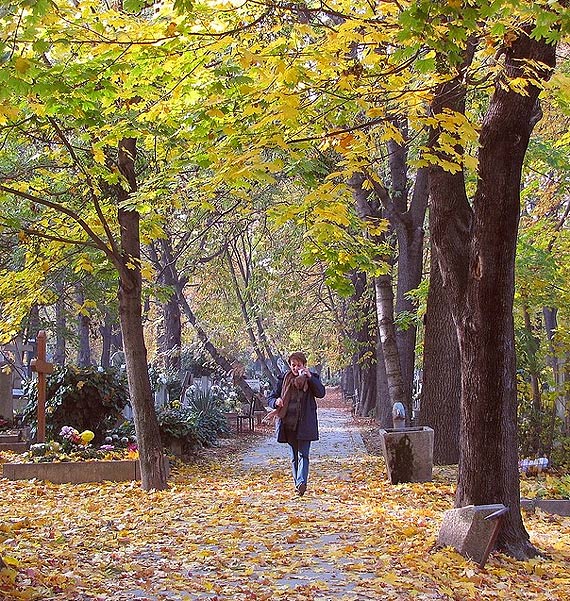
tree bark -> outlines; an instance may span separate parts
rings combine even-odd
[[[392,406],[397,402],[402,403],[406,409],[406,416],[407,422],[411,415],[411,398],[406,398],[400,363],[400,359],[396,339],[396,330],[394,320],[394,298],[391,277],[387,275],[374,278],[376,298],[376,310],[378,317],[378,326],[384,359],[389,396]]]
[[[248,283],[246,277],[243,273],[245,290],[242,292],[231,253],[228,251],[226,256],[229,270],[232,276],[233,285],[243,318],[245,327],[253,349],[265,375],[273,388],[277,382],[278,374],[273,373],[273,365],[266,355],[263,346],[263,339],[258,340],[254,328],[254,324],[259,331],[260,326],[263,330],[260,320],[256,317],[252,317],[250,314],[251,301],[247,289]]]
[[[101,337],[102,351],[101,349],[100,365],[104,368],[108,368],[110,364],[112,337],[112,322],[109,314],[106,310],[102,322],[99,326],[99,332]]]
[[[457,506],[503,503],[511,509],[504,519],[497,543],[498,548],[517,558],[523,559],[536,555],[536,549],[531,545],[521,517],[517,446],[517,411],[514,327],[512,312],[514,291],[514,261],[519,218],[521,169],[532,128],[539,89],[529,84],[526,95],[517,94],[507,86],[509,78],[524,77],[523,67],[528,59],[551,66],[555,65],[555,47],[530,38],[524,29],[519,29],[518,38],[505,48],[504,81],[498,81],[481,128],[478,181],[473,204],[473,218],[467,239],[455,235],[464,230],[466,210],[463,174],[444,174],[440,167],[432,168],[430,185],[433,216],[433,238],[458,333],[461,363],[462,389],[459,475],[456,499]],[[457,94],[443,85],[432,107],[437,114],[443,107],[442,94]],[[544,70],[538,77],[547,78],[550,72]]]
[[[531,436],[531,450],[535,455],[544,452],[541,445],[542,423],[542,397],[537,362],[537,354],[540,344],[539,340],[534,336],[530,313],[528,307],[523,306],[523,311],[524,325],[526,333],[526,338],[528,361],[528,372],[530,379],[532,395]]]
[[[78,341],[77,364],[80,367],[87,367],[92,364],[90,342],[90,324],[91,322],[89,314],[79,313],[77,320],[77,333]],[[82,306],[85,300],[85,297],[82,291],[77,292],[77,301],[79,306]]]
[[[405,313],[413,315],[417,312],[414,301],[407,297],[407,293],[417,288],[421,282],[423,270],[423,255],[424,225],[428,201],[428,170],[424,168],[419,169],[416,174],[412,195],[409,201],[410,192],[408,188],[408,157],[407,146],[391,141],[388,145],[392,194],[383,193],[380,198],[383,202],[384,214],[396,234],[398,243],[395,316]],[[396,334],[405,398],[409,400],[406,406],[410,416],[415,363],[415,350],[417,334],[417,326],[415,320],[411,318],[406,328],[398,328]],[[408,137],[407,124],[404,120],[395,123],[405,139]]]
[[[356,414],[360,416],[367,416],[376,409],[377,401],[377,371],[376,367],[377,327],[374,303],[374,291],[370,286],[370,280],[364,273],[360,272],[352,274],[352,280],[355,292],[351,298],[350,306],[351,316],[352,340],[356,341],[356,347],[353,361],[357,366],[355,373],[355,387],[358,392],[358,402]]]
[[[374,301],[374,306],[369,313],[374,316],[374,323],[375,375],[375,387],[376,401],[374,406],[376,419],[380,423],[385,423],[387,413],[391,416],[393,402],[401,401],[399,397],[395,399],[392,394],[398,387],[403,388],[402,374],[400,369],[399,354],[396,339],[396,332],[394,320],[394,308],[391,275],[384,275],[380,286],[377,278],[373,278],[372,283],[371,297]],[[361,219],[379,219],[383,217],[380,201],[378,194],[372,194],[363,186],[366,176],[362,173],[354,173],[348,182],[351,187],[356,206],[357,213]],[[387,368],[386,359],[390,362],[390,369]],[[368,407],[364,406],[362,410],[369,411]],[[369,332],[368,337],[372,343]]]
[[[123,205],[137,188],[134,162],[136,155],[136,139],[127,138],[120,141],[118,159],[120,172],[129,185],[126,189],[121,185],[117,186],[118,215],[122,251],[119,288],[119,312],[124,349],[126,369],[140,461],[142,486],[144,490],[162,490],[168,488],[166,467],[148,371],[147,355],[143,332],[142,317],[142,283],[140,259],[140,235],[139,231],[140,217],[137,211],[127,209]]]
[[[180,368],[180,356],[182,337],[181,314],[180,306],[174,292],[166,301],[162,303],[162,313],[161,328],[158,340],[158,345],[160,350],[164,357],[164,367],[168,370],[179,374]],[[162,259],[160,263],[162,267],[160,281],[161,284],[173,288],[176,284],[172,268],[174,260],[169,241],[165,240],[161,240],[161,249]]]
[[[555,415],[563,422],[563,434],[567,436],[570,434],[570,392],[567,388],[568,376],[567,371],[564,367],[564,361],[560,359],[554,345],[554,336],[558,326],[558,308],[544,307],[543,309],[544,325],[548,341],[548,363],[552,370],[557,393],[555,404]]]
[[[56,341],[53,359],[54,364],[62,366],[66,365],[66,321],[65,300],[63,288],[60,284],[56,288],[58,295],[55,308],[56,314],[55,322],[56,328]]]
[[[434,447],[433,452],[434,464],[445,465],[457,464],[459,459],[459,439],[461,384],[459,351],[456,331],[448,301],[444,293],[442,279],[437,258],[433,248],[430,261],[430,280],[425,319],[423,381],[421,394],[419,424],[431,427],[434,431]]]
[[[393,428],[392,405],[389,393],[385,362],[380,337],[378,334],[377,339],[377,365],[376,363],[377,373],[376,379],[377,387],[377,394],[375,416],[376,423],[382,428]]]

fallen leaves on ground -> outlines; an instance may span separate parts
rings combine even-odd
[[[144,601],[149,600],[226,600],[358,601],[370,599],[460,600],[503,599],[563,600],[570,589],[570,519],[537,512],[523,516],[532,541],[550,557],[521,562],[494,553],[483,570],[451,549],[436,549],[434,545],[444,512],[453,506],[453,481],[440,475],[432,483],[389,485],[381,457],[372,456],[313,462],[309,489],[303,498],[294,496],[287,466],[281,458],[260,469],[242,471],[238,454],[211,463],[175,464],[169,491],[144,492],[138,483],[70,484],[57,485],[44,482],[0,480],[0,553],[5,564],[0,570],[0,600]]]

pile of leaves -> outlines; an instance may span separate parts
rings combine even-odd
[[[570,499],[570,475],[568,474],[557,476],[553,474],[544,473],[533,477],[521,476],[521,496],[525,498],[565,499]]]
[[[565,599],[570,586],[570,519],[537,512],[523,516],[532,540],[548,557],[519,562],[494,552],[483,570],[450,548],[438,549],[434,547],[444,511],[453,506],[453,485],[438,473],[433,483],[389,485],[382,460],[373,456],[314,462],[309,490],[303,498],[294,496],[284,455],[263,468],[243,470],[235,460],[201,465],[176,465],[168,491],[144,493],[138,483],[56,485],[35,481],[1,482],[0,491],[0,552],[6,567],[0,571],[0,597],[11,599],[106,601],[183,599],[252,601],[271,600],[303,601],[387,599],[404,600]]]
[[[493,552],[483,570],[450,548],[436,548],[435,544],[445,510],[453,508],[456,476],[454,470],[435,468],[433,483],[390,485],[382,457],[370,454],[338,458],[314,457],[308,491],[302,498],[294,495],[285,448],[275,443],[273,455],[254,468],[240,459],[258,453],[258,449],[243,447],[243,439],[224,456],[213,452],[209,461],[173,464],[169,490],[144,492],[137,482],[57,485],[35,481],[0,481],[0,554],[6,567],[0,570],[0,596],[10,600],[75,601],[180,601],[187,599],[218,601],[362,601],[375,599],[406,601],[478,601],[486,599],[566,600],[570,584],[570,519],[537,511],[523,514],[526,530],[544,556],[520,562]],[[269,434],[269,429],[248,439],[252,443]],[[545,481],[554,486],[554,476]]]

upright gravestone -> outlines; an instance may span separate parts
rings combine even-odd
[[[154,395],[155,407],[157,410],[166,404],[168,400],[168,389],[166,383],[159,381],[157,388]]]
[[[0,365],[0,417],[7,421],[9,425],[12,425],[14,420],[13,397],[13,371],[9,364]]]

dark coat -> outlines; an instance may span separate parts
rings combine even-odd
[[[321,382],[318,374],[311,372],[311,377],[308,382],[308,390],[302,394],[300,401],[300,415],[297,430],[297,440],[314,441],[319,440],[317,413],[317,404],[315,398],[323,398],[325,395],[325,388]],[[276,386],[267,398],[269,407],[275,408],[275,403],[281,395],[282,387],[285,374],[282,374],[279,378]],[[276,421],[277,442],[287,442],[283,429],[282,422],[278,417]]]

